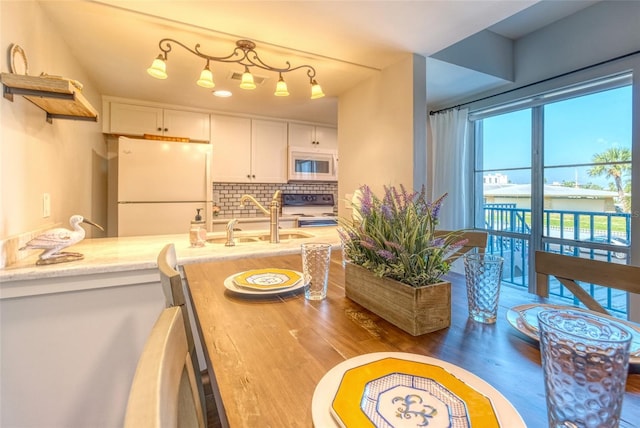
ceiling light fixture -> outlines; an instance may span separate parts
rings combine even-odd
[[[174,39],[165,38],[160,40],[159,45],[161,52],[147,71],[153,78],[167,79],[166,66],[168,54],[172,49],[172,43],[182,47],[193,54],[206,60],[206,64],[197,81],[197,85],[207,88],[212,88],[216,85],[213,81],[213,75],[209,67],[210,61],[237,63],[245,66],[240,86],[243,89],[255,89],[256,85],[253,76],[250,71],[250,67],[256,67],[264,70],[277,72],[279,76],[275,92],[275,96],[288,96],[289,94],[286,83],[281,74],[301,69],[306,69],[311,87],[311,99],[325,97],[322,89],[315,79],[316,73],[315,68],[309,65],[301,65],[293,68],[287,60],[286,67],[279,68],[265,64],[259,57],[255,49],[255,42],[248,40],[238,40],[232,53],[228,56],[216,57],[205,54],[200,51],[200,44],[195,44],[194,50]]]

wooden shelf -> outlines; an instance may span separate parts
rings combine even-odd
[[[21,95],[47,113],[47,122],[52,123],[52,118],[94,121],[98,121],[98,113],[77,88],[67,79],[62,78],[21,75],[9,73],[1,73],[0,78],[4,87],[3,97],[13,102],[13,95]]]

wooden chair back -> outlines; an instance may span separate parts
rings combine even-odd
[[[177,266],[177,260],[174,243],[172,243],[164,246],[160,252],[157,261],[163,291],[165,298],[166,307],[181,307],[188,347],[195,370],[195,375],[205,420],[207,417],[206,412],[204,387],[195,348],[195,341],[187,307],[186,306],[186,300],[181,276]]]
[[[634,293],[640,293],[640,267],[607,262],[540,251],[536,251],[535,260],[536,279],[538,288],[538,294],[546,298],[549,293],[549,277],[553,276],[569,290],[589,309],[604,314],[609,314],[596,300],[579,285],[576,281],[598,285]]]
[[[171,243],[164,246],[157,259],[158,268],[160,272],[160,277],[167,307],[185,305],[186,301],[182,284],[182,279],[180,273],[177,269],[177,259],[174,244]]]
[[[179,306],[163,309],[150,334],[138,363],[129,396],[124,424],[124,428],[167,428],[174,427],[205,428],[204,416],[195,377],[195,370],[188,348],[186,332],[182,313],[183,308]]]
[[[481,254],[485,253],[488,239],[488,232],[480,231],[464,230],[458,234],[460,240],[466,239],[467,243],[455,253],[451,256],[450,260],[454,261],[465,254],[474,249],[476,249]],[[435,237],[444,236],[453,232],[452,231],[440,230],[435,232]]]

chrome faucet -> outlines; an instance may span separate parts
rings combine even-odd
[[[240,202],[240,207],[243,208],[245,202],[250,201],[266,215],[270,216],[270,243],[279,243],[279,215],[281,191],[280,190],[276,190],[273,195],[268,210],[257,201],[253,196],[246,194],[241,197]]]
[[[234,233],[234,227],[238,221],[236,218],[230,220],[227,224],[226,229],[226,241],[225,246],[235,246]]]

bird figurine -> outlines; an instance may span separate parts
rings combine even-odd
[[[46,231],[27,242],[20,250],[35,249],[44,249],[45,251],[40,254],[39,259],[36,263],[38,265],[58,263],[84,259],[82,253],[67,252],[60,251],[83,240],[86,232],[80,225],[80,223],[87,223],[103,231],[105,230],[99,225],[87,219],[80,215],[72,215],[69,221],[73,230],[62,228],[56,228]]]

